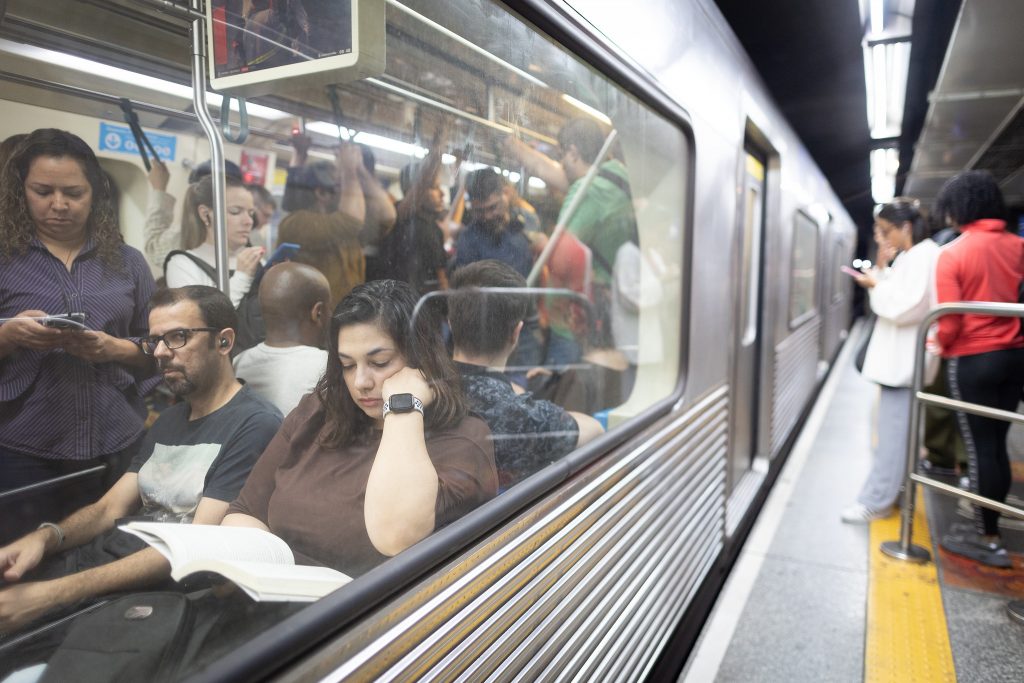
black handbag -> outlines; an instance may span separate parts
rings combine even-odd
[[[854,356],[854,364],[857,371],[863,374],[863,369],[867,352],[877,318],[873,314],[865,323],[865,332],[863,336],[859,341]]]

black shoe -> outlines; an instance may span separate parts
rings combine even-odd
[[[1019,623],[1024,624],[1024,601],[1013,601],[1008,603],[1006,608],[1007,612],[1011,619]]]
[[[975,535],[945,534],[940,542],[941,547],[952,553],[963,556],[989,566],[1001,568],[1012,568],[1012,561],[1008,553],[1001,543],[987,543]]]

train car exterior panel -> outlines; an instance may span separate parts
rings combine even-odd
[[[773,366],[775,379],[771,418],[771,453],[776,455],[782,448],[800,417],[815,386],[820,328],[820,320],[816,317],[809,320],[776,347]]]
[[[426,675],[449,679],[465,673],[475,680],[490,676],[503,680],[555,671],[583,671],[605,660],[604,656],[589,662],[581,653],[622,651],[624,666],[636,651],[656,652],[721,549],[724,521],[724,456],[727,438],[728,393],[723,385],[683,414],[663,420],[437,574],[326,648],[313,660],[285,676],[283,680],[313,680],[326,673],[333,679],[414,680]],[[634,671],[650,666],[651,657],[629,665]],[[643,619],[645,628],[632,628],[631,618]],[[646,609],[629,609],[632,601],[643,601]]]

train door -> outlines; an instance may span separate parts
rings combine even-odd
[[[760,305],[762,283],[765,177],[765,158],[747,146],[745,156],[740,213],[738,292],[737,297],[735,355],[732,386],[734,407],[733,442],[729,472],[730,492],[735,492],[740,486],[744,475],[752,469],[757,452],[760,396],[762,332]]]

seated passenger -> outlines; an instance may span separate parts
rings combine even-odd
[[[213,177],[208,175],[190,187],[192,208],[182,218],[183,244],[188,251],[171,251],[163,263],[167,287],[175,288],[190,285],[216,286],[216,265],[213,225]],[[228,178],[226,182],[226,205],[228,264],[232,273],[230,279],[230,295],[232,304],[237,307],[251,287],[260,267],[264,248],[247,246],[253,223],[254,204],[252,194],[239,179]]]
[[[537,399],[512,382],[504,372],[507,360],[516,346],[529,305],[529,296],[512,294],[484,294],[475,289],[486,287],[521,288],[526,286],[526,280],[509,265],[494,260],[483,260],[457,270],[451,283],[456,292],[449,300],[449,321],[454,341],[454,356],[471,409],[486,421],[492,432],[500,487],[504,489],[532,474],[603,433],[600,423],[590,415],[568,412],[548,401]]]
[[[229,357],[235,334],[236,314],[227,297],[215,289],[198,285],[179,289],[163,289],[154,294],[149,321],[151,335],[140,342],[145,352],[155,357],[169,389],[183,400],[163,412],[143,439],[128,471],[98,502],[82,508],[57,524],[50,523],[0,549],[0,570],[11,585],[0,590],[0,632],[8,632],[55,608],[116,591],[132,589],[159,581],[169,575],[170,565],[157,551],[114,527],[117,519],[137,513],[153,521],[207,524],[218,524],[243,485],[253,465],[282,422],[278,409],[235,380]],[[30,572],[36,582],[19,583]],[[59,556],[43,563],[44,557],[60,552]]]
[[[312,391],[323,374],[327,363],[327,352],[322,349],[330,293],[327,279],[316,269],[304,264],[286,262],[268,269],[260,284],[259,301],[267,336],[265,341],[239,354],[234,360],[236,376],[246,382],[247,386],[274,404],[287,416],[303,396]]]
[[[380,279],[356,287],[335,309],[328,332],[329,356],[326,372],[315,393],[304,397],[263,454],[237,500],[231,506],[223,524],[267,529],[288,543],[300,564],[323,564],[353,576],[362,574],[496,495],[497,479],[490,433],[484,421],[468,415],[461,387],[440,335],[440,322],[430,309],[413,321],[416,294],[407,283]]]

